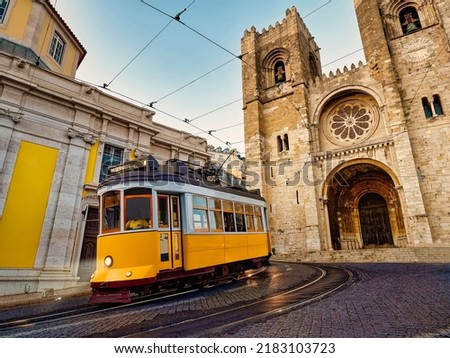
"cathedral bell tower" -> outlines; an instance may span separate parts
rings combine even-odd
[[[268,201],[271,229],[296,232],[304,225],[317,230],[317,218],[314,213],[310,218],[303,208],[308,202],[308,198],[314,202],[314,188],[301,185],[300,162],[308,161],[311,143],[308,115],[308,82],[321,75],[321,68],[319,48],[297,12],[296,7],[286,10],[286,16],[283,21],[259,32],[254,27],[245,32],[241,42],[242,64],[243,102],[246,150],[247,184],[252,188],[259,188]],[[277,198],[281,196],[294,198],[287,207],[279,202],[272,202],[270,198]],[[284,235],[285,245],[306,247],[306,242],[298,243],[293,242],[288,235]],[[282,211],[288,209],[293,216],[288,218]]]
[[[387,109],[390,115],[391,123],[398,123],[397,128],[392,128],[398,139],[407,134],[424,207],[424,214],[420,217],[411,215],[413,242],[418,236],[414,229],[427,221],[431,231],[431,236],[434,243],[449,243],[450,229],[446,223],[449,219],[450,188],[441,183],[448,180],[442,174],[450,170],[450,155],[448,150],[450,139],[450,92],[448,84],[450,80],[450,2],[446,0],[415,0],[411,1],[399,0],[355,0],[355,7],[366,57],[369,66],[379,72],[380,81],[384,81],[385,97],[389,99]],[[409,190],[407,186],[412,184],[412,180],[402,185],[407,199],[408,192],[417,196],[417,191]],[[398,99],[392,98],[395,92]],[[403,162],[399,160],[400,168]]]

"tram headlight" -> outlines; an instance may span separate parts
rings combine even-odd
[[[106,256],[104,259],[104,265],[109,268],[110,267],[113,265],[113,258],[110,256]]]

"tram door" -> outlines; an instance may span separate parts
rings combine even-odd
[[[158,215],[160,244],[160,269],[174,269],[182,267],[182,253],[180,212],[179,197],[172,195],[158,195]]]

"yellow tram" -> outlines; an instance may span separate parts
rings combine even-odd
[[[132,294],[144,294],[166,286],[180,287],[191,284],[201,284],[238,275],[248,269],[260,267],[268,263],[271,251],[267,230],[266,207],[265,201],[257,194],[244,189],[238,189],[221,185],[207,180],[208,173],[203,170],[190,170],[188,163],[173,160],[160,167],[153,157],[149,156],[145,160],[133,161],[111,169],[111,175],[99,186],[98,193],[100,200],[100,233],[97,240],[97,250],[96,269],[91,278],[92,295],[89,302],[129,302]]]

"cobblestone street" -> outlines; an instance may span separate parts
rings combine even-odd
[[[265,320],[261,319],[234,326],[205,337],[226,338],[355,338],[450,337],[450,264],[391,264],[378,263],[374,264],[342,264],[356,273],[356,282],[343,289],[319,300]],[[311,279],[313,271],[309,265],[274,262],[262,276],[219,287],[209,290],[200,291],[168,302],[153,303],[142,307],[115,312],[99,314],[90,318],[88,324],[81,320],[59,326],[52,324],[4,332],[2,337],[116,337],[129,335],[141,328],[142,323],[160,319],[165,320],[174,315],[180,319],[203,315],[252,302],[271,293],[297,286]],[[36,305],[23,305],[0,311],[0,315],[5,319],[24,316],[31,316],[39,312],[50,312],[52,308],[75,306],[87,301],[87,296]]]
[[[351,338],[432,337],[450,337],[450,265],[446,264],[349,264],[348,266],[360,272],[361,280],[348,288],[322,300],[279,317],[248,325],[223,334],[227,337],[302,337]]]

